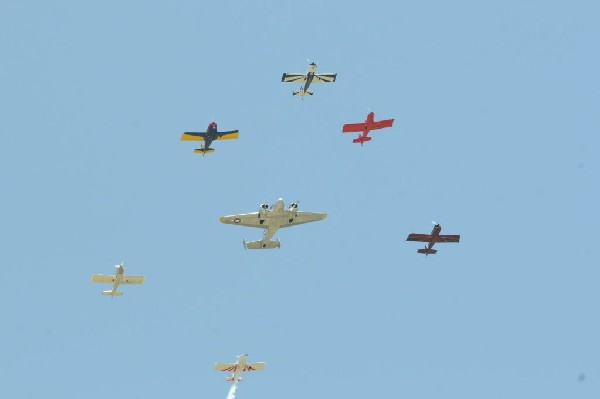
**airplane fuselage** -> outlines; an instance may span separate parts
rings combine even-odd
[[[432,248],[437,240],[438,236],[440,235],[441,229],[441,225],[437,224],[436,224],[432,230],[431,235],[432,238],[431,239],[426,247],[428,250]]]
[[[317,67],[315,63],[311,63],[308,68],[308,70],[306,76],[306,81],[302,89],[303,92],[307,92],[308,89],[314,78],[315,73],[316,71],[316,67]]]
[[[117,289],[121,282],[123,278],[124,272],[124,267],[122,264],[117,266],[117,269],[114,282],[113,285],[111,294],[114,298],[114,296],[117,291]]]
[[[213,122],[208,125],[208,127],[206,131],[206,135],[204,139],[205,143],[204,148],[207,149],[209,148],[212,141],[218,138],[217,123]]]

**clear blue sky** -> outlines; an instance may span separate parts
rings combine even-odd
[[[378,398],[434,399],[600,398],[600,275],[597,251],[600,101],[600,4],[596,1],[385,1],[351,2],[193,1],[152,2],[4,1],[0,4],[0,75],[1,291],[0,364],[3,398],[225,398],[229,386],[211,365],[248,352],[250,361],[267,361],[267,370],[247,376],[238,389],[237,399]],[[262,231],[221,224],[220,215],[256,211],[260,203],[278,199],[301,200],[301,210],[329,213],[327,220],[280,231],[281,250],[244,251],[241,239],[260,239]],[[305,72],[308,59],[318,62],[320,72],[338,72],[338,82],[314,86],[315,95],[302,101],[290,95],[300,85],[280,83],[282,72]],[[178,141],[183,131],[202,131],[214,119],[223,130],[240,129],[239,141],[214,142],[216,152],[203,158],[193,153],[195,143]],[[107,287],[89,282],[92,273],[109,273],[123,260],[129,273],[146,275],[145,285],[124,287],[125,295],[112,301],[99,293]],[[404,242],[408,232],[430,232],[432,219],[444,224],[444,233],[463,235],[460,244],[440,245],[438,254],[427,258],[416,253],[420,244]],[[361,148],[340,132],[344,123],[363,121],[370,109],[380,118],[396,118],[394,128],[372,133],[374,139]]]

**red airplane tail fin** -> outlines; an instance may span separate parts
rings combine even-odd
[[[437,250],[433,249],[424,248],[422,249],[418,249],[418,251],[416,252],[427,255],[430,254],[436,254],[437,252]]]
[[[354,142],[352,143],[360,143],[362,144],[367,141],[371,141],[372,139],[372,137],[368,136],[360,136],[352,141]]]

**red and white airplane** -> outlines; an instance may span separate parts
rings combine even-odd
[[[442,235],[440,234],[442,227],[440,224],[434,222],[434,227],[431,234],[418,234],[412,233],[407,236],[407,241],[413,241],[424,242],[428,243],[424,249],[418,249],[417,253],[421,253],[426,255],[430,254],[434,254],[438,251],[432,248],[435,243],[458,243],[460,239],[460,235]]]
[[[234,363],[215,363],[214,369],[218,371],[224,371],[234,373],[229,377],[225,378],[226,381],[237,383],[243,379],[240,373],[249,371],[262,370],[266,367],[266,363],[262,362],[251,363],[247,363],[246,358],[248,356],[247,354],[237,355],[238,361]]]
[[[374,112],[370,112],[367,117],[364,123],[346,124],[343,125],[342,133],[357,132],[362,132],[357,138],[353,140],[353,143],[359,143],[363,146],[363,143],[372,139],[372,137],[367,136],[371,130],[375,130],[385,128],[392,127],[394,119],[390,119],[378,121],[374,121]]]

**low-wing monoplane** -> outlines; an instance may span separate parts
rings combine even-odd
[[[249,371],[263,370],[267,364],[265,362],[247,363],[247,354],[244,354],[237,356],[238,360],[234,363],[215,363],[214,369],[218,371],[232,372],[233,374],[229,377],[224,380],[236,383],[243,380],[241,373]]]
[[[353,140],[353,143],[359,143],[362,145],[367,141],[369,141],[373,138],[368,135],[370,131],[385,128],[392,127],[394,119],[389,119],[378,121],[374,121],[374,112],[370,112],[367,117],[364,123],[343,124],[343,133],[356,132],[362,132],[357,138]]]
[[[144,276],[124,276],[125,266],[122,261],[119,265],[115,265],[116,269],[116,275],[93,274],[91,278],[91,282],[114,284],[111,290],[102,291],[102,295],[105,295],[113,297],[116,296],[122,296],[124,292],[118,292],[117,289],[120,284],[142,284],[144,281]]]
[[[313,95],[313,91],[307,91],[311,83],[335,82],[337,73],[329,73],[317,74],[316,71],[317,67],[316,63],[313,62],[309,64],[307,72],[303,74],[299,73],[284,73],[282,77],[282,82],[302,83],[300,90],[292,92],[294,96],[302,96]]]
[[[204,141],[204,144],[198,149],[193,150],[196,153],[201,153],[203,156],[207,153],[214,152],[214,149],[209,147],[214,140],[223,140],[238,139],[239,134],[239,130],[227,131],[221,132],[217,131],[217,122],[211,122],[208,126],[206,132],[184,132],[181,137],[181,141]]]
[[[430,254],[434,254],[438,251],[431,248],[437,243],[458,243],[460,239],[460,235],[442,235],[440,234],[442,227],[439,223],[435,223],[431,234],[418,234],[412,233],[407,236],[407,241],[411,241],[424,242],[429,243],[422,249],[418,249],[417,253],[421,253],[426,255]]]
[[[265,229],[262,240],[246,242],[244,239],[244,247],[247,249],[271,249],[280,247],[280,240],[270,240],[278,229],[321,220],[326,218],[327,214],[323,213],[302,212],[298,211],[298,202],[291,203],[287,209],[285,209],[283,199],[279,198],[275,204],[270,207],[268,204],[261,204],[258,212],[225,216],[220,218],[220,221],[227,224],[232,224],[250,227],[256,227]]]

